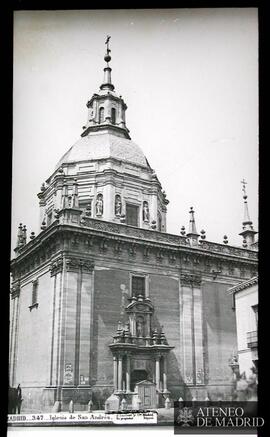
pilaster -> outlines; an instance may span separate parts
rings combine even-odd
[[[16,366],[17,350],[17,346],[19,318],[19,314],[20,292],[20,283],[21,282],[17,281],[13,283],[11,291],[11,302],[12,312],[11,316],[10,337],[10,372],[9,376],[10,380],[10,386],[13,386],[16,382]]]
[[[51,275],[55,277],[54,296],[54,312],[53,327],[51,377],[51,384],[61,387],[90,386],[90,361],[92,310],[93,264],[91,261],[71,256],[63,256],[52,262],[51,269]]]
[[[195,274],[181,273],[180,277],[181,289],[181,305],[182,303],[181,314],[182,318],[181,325],[181,347],[183,350],[183,357],[182,364],[184,372],[184,382],[189,385],[198,384],[204,384],[204,364],[203,341],[202,299],[201,284],[201,277]]]

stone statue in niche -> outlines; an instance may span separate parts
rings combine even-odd
[[[120,216],[122,212],[122,204],[120,195],[116,195],[115,200],[115,214],[116,216]]]
[[[148,222],[149,222],[149,209],[148,202],[144,201],[146,202],[143,202],[143,221]]]
[[[102,216],[103,212],[103,198],[102,194],[100,194],[97,196],[96,205],[96,215],[98,216]]]
[[[138,318],[136,324],[136,329],[137,337],[143,337],[143,320],[140,318]]]

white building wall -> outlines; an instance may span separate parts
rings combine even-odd
[[[252,359],[254,359],[252,351],[247,346],[247,332],[253,331],[257,331],[257,326],[255,313],[252,307],[253,306],[258,304],[258,289],[257,285],[253,286],[235,293],[235,309],[236,313],[237,335],[238,350],[239,366],[240,372],[246,372],[246,377],[251,373],[250,368],[254,366]]]

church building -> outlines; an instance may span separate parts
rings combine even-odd
[[[243,247],[229,246],[227,236],[222,244],[208,241],[204,231],[197,232],[193,207],[189,213],[189,230],[182,228],[179,236],[167,232],[166,219],[168,200],[157,175],[151,167],[141,148],[132,141],[126,122],[127,105],[121,95],[116,93],[111,74],[109,41],[107,41],[103,84],[87,103],[87,120],[80,138],[62,157],[38,194],[40,213],[40,234],[27,236],[26,226],[20,223],[15,257],[11,262],[12,281],[10,307],[10,385],[14,387],[20,383],[23,395],[22,412],[51,411],[56,407],[66,412],[71,399],[77,410],[85,410],[91,398],[95,409],[103,409],[106,400],[112,393],[132,406],[133,398],[139,392],[142,408],[162,408],[166,399],[179,400],[230,399],[232,387],[232,372],[228,362],[237,350],[236,320],[234,307],[229,289],[257,275],[258,249],[253,226],[248,213],[246,192],[244,198],[245,216],[242,233]]]

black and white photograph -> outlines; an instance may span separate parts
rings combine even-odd
[[[60,426],[91,428],[106,426],[112,433],[115,426],[157,427],[173,435],[175,425],[205,427],[206,420],[196,417],[192,405],[257,404],[258,368],[258,155],[259,147],[258,102],[258,9],[244,8],[113,9],[14,11],[13,66],[12,206],[8,417],[8,435],[29,427],[50,427],[51,435]],[[252,416],[253,421],[231,422],[237,435],[237,427],[251,427],[255,435],[260,422]]]

